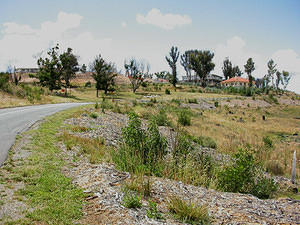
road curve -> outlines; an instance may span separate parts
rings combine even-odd
[[[70,108],[87,104],[91,103],[61,103],[59,104],[50,104],[33,106],[29,106],[13,108],[0,109],[0,167],[6,159],[8,154],[9,150],[14,143],[16,138],[16,135],[26,130],[36,122],[46,116],[56,113],[56,112]]]

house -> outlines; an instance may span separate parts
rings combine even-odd
[[[228,79],[221,82],[221,86],[224,87],[232,86],[233,87],[248,87],[249,85],[249,80],[245,78],[239,77],[235,77]],[[254,86],[255,85],[255,81],[253,81]]]
[[[214,74],[209,74],[206,78],[206,85],[210,87],[218,86],[223,79],[222,76],[221,76]]]

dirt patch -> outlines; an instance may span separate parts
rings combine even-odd
[[[255,108],[260,107],[262,108],[269,107],[272,105],[267,102],[263,100],[244,99],[243,99],[233,99],[229,100],[220,102],[220,105],[223,106],[227,105],[229,107],[239,107],[244,108],[251,107]]]

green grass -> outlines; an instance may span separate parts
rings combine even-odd
[[[56,145],[59,140],[58,134],[63,121],[73,115],[73,113],[79,109],[72,109],[67,111],[61,112],[47,118],[45,122],[41,124],[37,130],[29,131],[32,132],[32,152],[24,166],[19,172],[24,179],[25,188],[19,192],[26,197],[30,206],[34,209],[32,212],[28,212],[24,221],[28,220],[28,224],[38,223],[41,224],[72,224],[82,216],[82,211],[81,211],[84,200],[84,194],[82,190],[74,185],[72,183],[71,179],[67,177],[61,172],[62,168],[65,164],[64,156]]]

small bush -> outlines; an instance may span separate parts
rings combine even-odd
[[[91,87],[92,85],[90,81],[89,81],[85,83],[85,87]]]
[[[169,89],[165,89],[165,94],[170,95],[171,93]]]
[[[175,103],[179,106],[181,103],[182,102],[178,99],[172,99],[171,102],[174,103]]]
[[[196,98],[192,99],[188,99],[188,103],[198,104],[198,102]]]
[[[204,136],[201,136],[197,137],[193,137],[192,140],[196,143],[204,147],[214,148],[215,149],[217,148],[217,144],[216,143],[211,137]]]
[[[253,154],[249,150],[239,149],[237,153],[233,157],[232,163],[226,166],[218,172],[218,188],[224,191],[232,192],[249,193],[263,199],[268,198],[275,192],[277,188],[272,178],[268,178],[264,176],[263,171],[255,161]]]
[[[135,99],[132,101],[133,107],[137,106],[137,104],[138,104],[136,100]]]
[[[99,109],[99,104],[100,103],[96,102],[95,107],[95,109]]]
[[[98,114],[94,112],[93,111],[90,115],[91,118],[97,119],[98,118]]]
[[[191,115],[189,114],[192,114],[188,111],[186,110],[182,110],[179,112],[178,119],[178,123],[184,126],[190,126],[191,124]]]
[[[128,191],[125,191],[123,199],[123,201],[122,205],[127,208],[141,208],[142,206],[141,200],[141,196],[138,196],[138,195]]]
[[[272,139],[268,136],[264,136],[266,137],[263,137],[264,146],[267,148],[272,148],[273,147],[273,143]]]
[[[215,100],[214,105],[216,108],[219,106],[219,102],[217,101],[216,102]]]
[[[174,215],[174,217],[178,219],[183,222],[193,224],[207,224],[210,222],[210,218],[208,212],[207,207],[203,206],[197,206],[196,204],[190,203],[187,202],[177,197],[172,197],[169,201],[168,207],[170,212]]]
[[[148,203],[149,208],[146,213],[148,218],[159,219],[163,219],[163,217],[161,213],[159,213],[158,209],[157,211],[157,206],[156,202],[155,202],[151,200],[149,200]]]
[[[160,109],[159,113],[153,116],[153,119],[158,126],[168,126],[169,124],[169,123],[166,112],[164,109]]]
[[[150,101],[151,102],[154,104],[157,103],[157,99],[155,98],[151,98]]]

